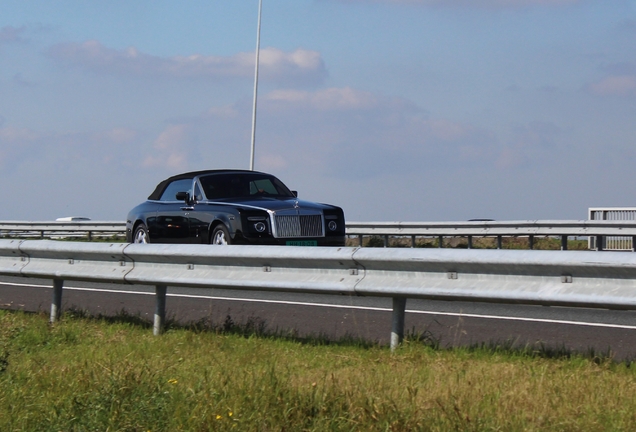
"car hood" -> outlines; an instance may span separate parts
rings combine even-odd
[[[301,209],[322,210],[331,208],[335,208],[330,205],[323,204],[291,198],[284,198],[256,197],[258,198],[248,199],[243,198],[239,199],[230,199],[209,201],[212,203],[216,202],[221,203],[226,203],[238,206],[254,207],[274,211],[287,210],[296,208]]]

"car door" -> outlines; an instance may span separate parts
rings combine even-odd
[[[156,243],[191,243],[188,215],[191,208],[190,205],[176,198],[176,194],[180,192],[185,192],[192,193],[192,179],[179,179],[170,183],[163,192],[158,202],[156,215],[149,229],[151,233],[152,241]]]
[[[214,217],[211,207],[203,200],[203,195],[199,183],[195,180],[191,204],[188,210],[189,232],[189,241],[192,243],[200,243],[207,244],[209,241],[209,227]]]

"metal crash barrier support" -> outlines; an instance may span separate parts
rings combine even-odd
[[[154,286],[156,299],[153,328],[154,335],[161,334],[165,325],[167,287],[212,288],[340,295],[386,297],[392,299],[393,307],[390,341],[393,351],[404,338],[406,302],[407,298],[455,301],[467,301],[636,310],[636,255],[622,252],[501,250],[394,248],[247,246],[212,247],[208,245],[181,245],[59,242],[47,240],[0,240],[0,275],[48,279],[53,281],[53,295],[49,321],[56,323],[61,314],[63,287],[66,280]]]

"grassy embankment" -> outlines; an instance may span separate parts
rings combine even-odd
[[[0,431],[191,431],[222,430],[263,431],[339,430],[348,431],[447,431],[451,430],[560,431],[636,430],[636,375],[632,365],[591,357],[574,357],[558,352],[480,348],[441,349],[432,341],[410,339],[394,355],[385,347],[351,341],[327,342],[318,338],[302,340],[288,336],[269,334],[257,325],[194,326],[186,328],[172,325],[162,337],[153,337],[146,323],[126,315],[108,319],[96,319],[68,312],[56,326],[49,326],[45,315],[0,311]]]

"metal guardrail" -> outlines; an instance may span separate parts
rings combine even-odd
[[[467,239],[467,247],[472,248],[473,237],[494,237],[497,241],[497,248],[501,250],[503,237],[528,237],[528,249],[533,249],[535,237],[557,237],[561,239],[561,248],[566,250],[568,237],[589,237],[594,239],[594,249],[601,251],[608,242],[604,238],[620,236],[632,239],[636,236],[636,220],[577,220],[573,221],[561,220],[551,221],[478,221],[456,222],[347,222],[346,227],[346,234],[351,237],[358,237],[359,246],[363,246],[363,237],[378,236],[384,238],[384,245],[388,246],[390,237],[410,237],[412,248],[416,245],[416,238],[429,237],[439,238],[438,244],[443,245],[442,238],[453,237],[463,237]],[[69,237],[86,236],[89,240],[96,236],[125,236],[125,222],[38,222],[0,221],[0,237]],[[632,248],[628,250],[634,250],[636,242],[631,242]]]
[[[389,244],[389,237],[394,236],[411,237],[411,247],[415,247],[417,237],[438,237],[438,245],[442,245],[444,237],[467,237],[467,247],[471,250],[474,237],[494,237],[497,241],[497,248],[502,249],[502,238],[507,237],[528,237],[528,248],[533,250],[535,237],[560,237],[562,251],[567,249],[567,241],[569,237],[591,237],[597,239],[595,249],[603,251],[604,237],[618,235],[636,237],[636,221],[557,220],[537,221],[478,221],[456,222],[348,222],[346,233],[351,236],[358,236],[360,246],[364,236],[378,236],[383,237],[385,246]]]
[[[0,237],[27,237],[48,238],[57,236],[62,237],[85,237],[89,240],[92,240],[94,236],[125,236],[125,222],[113,221],[66,221],[62,222],[52,221],[0,221]]]
[[[614,221],[636,221],[636,207],[605,207],[603,208],[588,208],[588,218],[591,220]],[[609,236],[602,239],[603,242],[602,247],[609,250],[634,250],[636,243],[633,237],[619,236]],[[597,239],[590,236],[589,243],[589,249],[596,249]]]
[[[165,317],[166,290],[168,286],[354,295],[391,297],[393,301],[391,348],[395,348],[403,337],[406,300],[410,298],[628,309],[636,309],[636,253],[573,251],[566,254],[557,251],[432,249],[336,248],[263,246],[210,247],[205,245],[180,245],[62,242],[43,240],[0,240],[0,275],[53,279],[52,323],[57,320],[60,312],[64,280],[154,285],[156,289],[156,309],[154,319],[154,334],[161,333]]]

